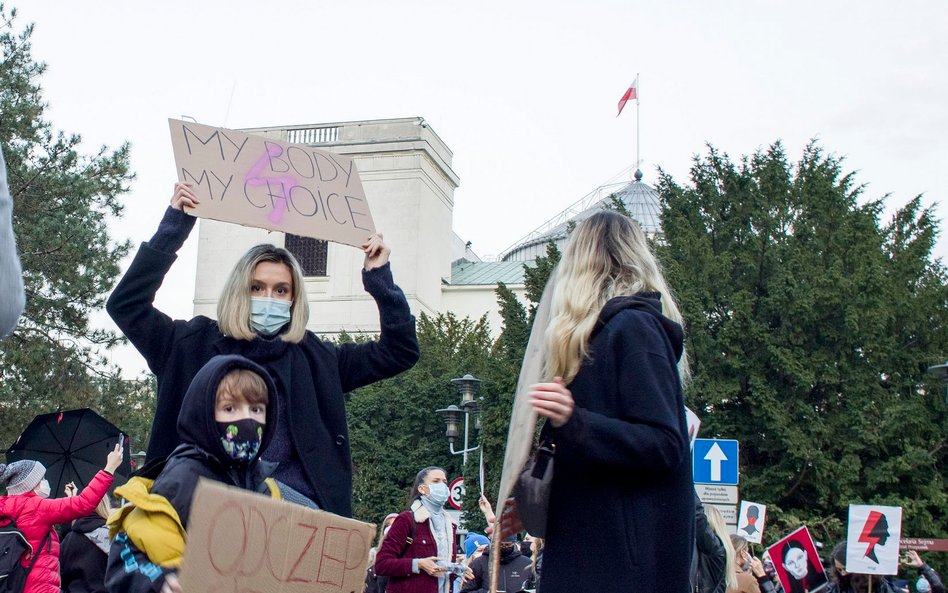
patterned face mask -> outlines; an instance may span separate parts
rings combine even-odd
[[[225,451],[230,458],[235,461],[251,461],[257,456],[261,444],[265,425],[251,418],[228,422],[216,422],[221,435],[221,441]]]

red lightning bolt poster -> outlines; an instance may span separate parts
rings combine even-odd
[[[850,505],[849,510],[846,565],[846,570],[851,573],[885,575],[895,575],[898,570],[899,542],[901,534],[901,507],[866,505]]]

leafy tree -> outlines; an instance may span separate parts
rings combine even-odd
[[[350,434],[354,471],[354,517],[377,523],[387,513],[403,510],[407,491],[420,468],[432,465],[444,467],[451,478],[462,474],[461,458],[450,454],[443,421],[434,411],[458,403],[459,395],[450,380],[470,373],[481,380],[481,397],[489,401],[493,392],[490,369],[493,353],[493,345],[486,317],[477,321],[456,318],[453,314],[441,314],[433,318],[422,313],[416,322],[422,358],[412,369],[393,378],[364,387],[351,393],[347,405],[350,422]],[[476,452],[468,461],[468,492],[476,491],[477,461]],[[471,428],[471,442],[477,442],[477,433]],[[458,442],[454,448],[461,449],[464,442]]]
[[[735,163],[713,148],[694,161],[687,187],[662,171],[659,186],[665,242],[657,247],[667,274],[681,301],[693,371],[687,399],[703,419],[703,434],[741,440],[741,497],[767,503],[771,538],[805,521],[819,540],[841,540],[849,503],[885,503],[904,507],[903,534],[945,536],[948,502],[942,474],[948,452],[945,447],[946,410],[943,393],[924,373],[927,366],[943,359],[948,345],[948,293],[945,269],[931,254],[938,228],[932,212],[915,197],[886,224],[879,223],[883,200],[861,200],[862,188],[841,168],[841,160],[810,144],[795,167],[788,162],[780,143]]]
[[[31,57],[32,24],[19,31],[15,23],[16,12],[0,6],[0,141],[8,168],[9,184],[14,204],[14,227],[23,270],[28,305],[14,334],[0,343],[0,443],[8,445],[35,414],[86,405],[107,393],[115,394],[117,371],[108,367],[101,353],[121,339],[112,332],[91,328],[89,315],[100,308],[119,271],[118,263],[127,252],[130,244],[109,238],[106,221],[121,214],[120,196],[126,192],[133,175],[129,173],[129,149],[126,144],[113,152],[104,147],[92,156],[80,154],[80,136],[56,131],[44,115],[46,106],[39,80],[46,66]],[[142,392],[136,388],[124,393],[128,395]]]

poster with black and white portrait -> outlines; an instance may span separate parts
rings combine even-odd
[[[760,544],[762,543],[762,535],[765,526],[766,510],[766,505],[750,501],[742,500],[739,511],[736,534],[742,537],[749,542]]]
[[[827,578],[814,543],[805,525],[791,533],[767,548],[774,565],[778,577],[786,593],[812,593],[820,590],[827,586]]]
[[[897,573],[899,565],[898,559],[902,512],[901,507],[870,505],[850,505],[849,512],[846,565],[847,572],[861,574],[892,575]]]

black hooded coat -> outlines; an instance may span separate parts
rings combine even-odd
[[[676,364],[683,353],[683,329],[663,315],[658,293],[643,293],[633,296],[613,298],[604,305],[589,341],[589,356],[569,386],[576,404],[568,421],[557,429],[547,422],[540,438],[551,437],[556,446],[545,548],[542,593],[587,591],[625,593],[652,592],[684,593],[690,590],[690,570],[695,534],[694,488],[682,388]]]
[[[108,554],[93,541],[88,534],[93,534],[96,530],[104,528],[105,520],[96,514],[75,520],[63,537],[60,549],[60,563],[61,589],[66,593],[105,593],[105,577]],[[107,538],[107,531],[101,534]]]
[[[269,492],[264,480],[272,475],[277,464],[262,460],[273,435],[279,412],[279,400],[274,383],[264,368],[248,359],[236,354],[213,357],[196,375],[184,398],[176,427],[183,443],[173,451],[150,491],[166,497],[178,513],[183,525],[187,525],[191,503],[198,480],[202,477],[244,489],[264,493]],[[217,388],[224,375],[234,369],[248,369],[261,376],[267,385],[269,397],[266,413],[266,423],[259,452],[251,462],[234,462],[226,454],[215,418],[215,409]]]
[[[197,373],[184,397],[178,420],[177,428],[183,442],[175,449],[154,481],[150,492],[165,497],[174,508],[182,524],[187,527],[193,498],[199,479],[203,478],[268,495],[269,489],[265,481],[276,469],[276,464],[261,459],[272,439],[279,413],[279,401],[273,381],[263,367],[239,355],[215,356]],[[262,377],[266,383],[269,399],[261,444],[257,456],[251,461],[235,462],[226,454],[215,418],[215,409],[217,388],[225,374],[234,369],[248,369]],[[151,563],[145,550],[140,550],[127,538],[120,534],[113,541],[110,549],[106,583],[108,590],[125,593],[158,592],[169,570]]]
[[[321,509],[347,517],[352,515],[352,468],[344,394],[363,386],[393,376],[412,367],[420,356],[413,316],[403,291],[394,283],[390,263],[362,273],[363,286],[379,307],[380,338],[363,343],[333,344],[308,331],[301,343],[290,343],[278,338],[241,340],[224,336],[215,320],[200,315],[188,320],[174,320],[154,307],[155,296],[175,258],[174,252],[183,244],[195,222],[195,217],[169,207],[156,235],[148,242],[143,244],[129,268],[112,293],[106,307],[113,320],[144,358],[157,379],[157,401],[147,452],[149,464],[169,455],[183,439],[173,428],[182,406],[181,397],[201,367],[215,355],[235,354],[251,359],[267,369],[276,382],[284,409],[285,432],[299,465],[283,461],[276,477],[316,502]]]

